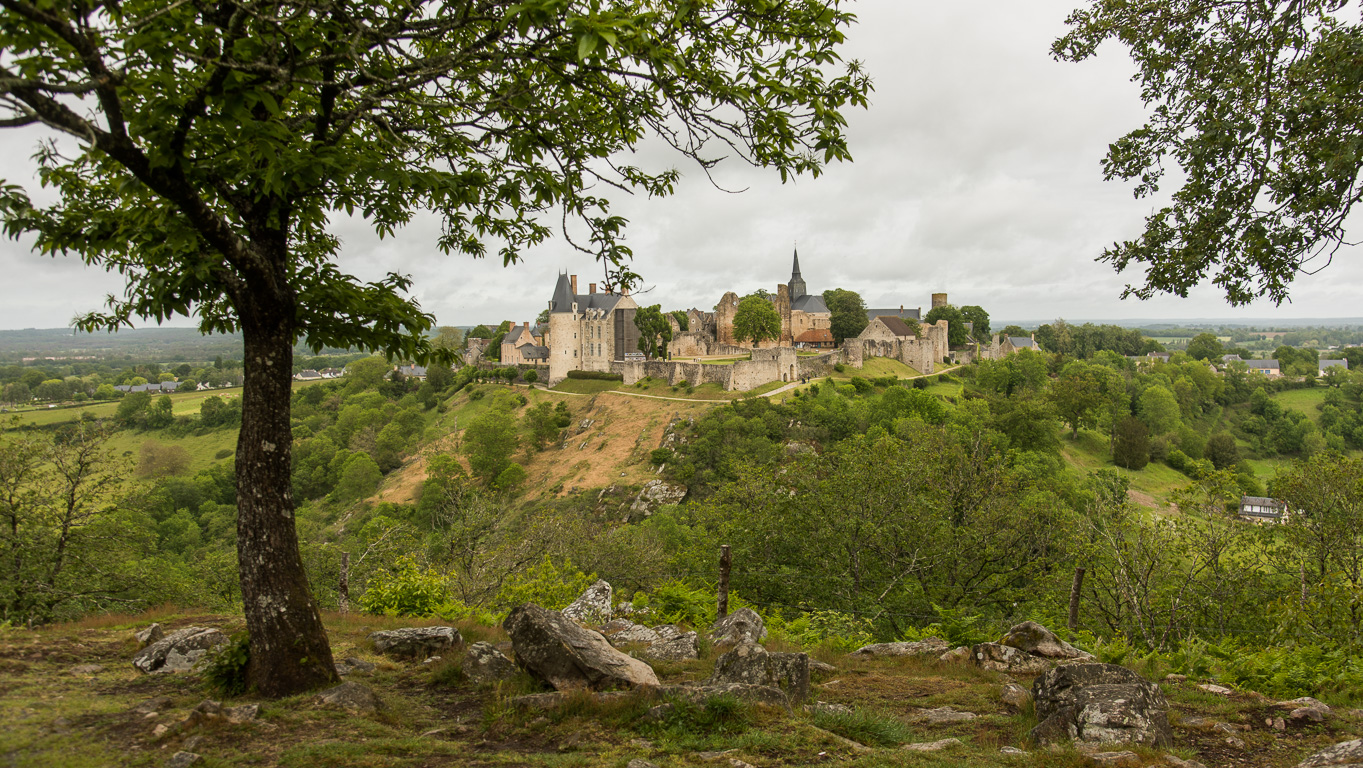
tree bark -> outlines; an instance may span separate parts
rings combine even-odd
[[[238,558],[245,617],[250,640],[249,682],[263,696],[279,697],[306,691],[338,680],[326,633],[306,576],[297,539],[291,490],[291,427],[290,418],[294,311],[292,303],[260,295],[266,291],[253,291],[248,307],[239,306],[245,350],[242,424],[238,443],[236,469],[238,509]]]
[[[1069,604],[1068,620],[1067,625],[1070,630],[1075,630],[1078,626],[1078,617],[1083,583],[1086,569],[1082,567],[1076,567],[1074,572]]]
[[[728,614],[729,583],[731,564],[731,553],[729,545],[721,545],[721,551],[719,577],[717,593],[717,620],[725,618]]]

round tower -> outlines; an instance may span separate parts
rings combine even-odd
[[[931,299],[931,307],[934,309],[948,305],[948,297],[947,293],[933,293]]]

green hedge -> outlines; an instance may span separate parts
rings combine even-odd
[[[577,370],[571,370],[567,372],[567,378],[572,379],[585,379],[598,380],[623,381],[623,375],[606,372]]]

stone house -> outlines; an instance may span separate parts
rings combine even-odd
[[[543,345],[543,335],[537,335],[527,321],[521,325],[514,327],[504,335],[501,346],[501,362],[505,365],[540,365],[548,359],[548,349]]]
[[[1255,372],[1263,374],[1270,378],[1278,378],[1282,375],[1279,363],[1276,359],[1257,359],[1244,361],[1246,365],[1251,372]]]
[[[793,257],[792,275],[788,285],[778,285],[776,294],[770,299],[781,318],[781,329],[777,338],[759,343],[757,348],[794,347],[798,337],[810,331],[827,330],[831,332],[831,313],[820,294],[808,294],[806,283],[801,276],[797,250]],[[733,319],[740,300],[736,293],[728,292],[722,298],[714,313],[716,342],[720,345],[731,346],[751,346],[750,342],[740,343],[733,335]]]
[[[577,293],[577,275],[560,274],[550,301],[548,330],[543,340],[549,368],[549,384],[553,385],[567,377],[568,370],[609,372],[611,363],[643,358],[638,349],[640,333],[634,321],[639,306],[628,294],[609,291],[598,292],[596,283],[591,283],[587,294]]]
[[[1285,502],[1268,497],[1242,496],[1239,507],[1238,514],[1240,518],[1254,522],[1267,523],[1280,523],[1285,521],[1288,515],[1288,508]]]

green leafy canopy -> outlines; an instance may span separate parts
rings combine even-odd
[[[871,83],[857,62],[843,63],[836,51],[854,17],[837,2],[593,0],[463,0],[458,2],[202,1],[143,0],[85,3],[12,0],[0,9],[0,127],[42,125],[75,141],[46,142],[37,153],[41,183],[55,192],[53,204],[39,204],[18,184],[0,184],[0,216],[9,237],[32,235],[40,252],[71,254],[126,277],[126,293],[78,320],[85,329],[121,327],[138,318],[197,316],[203,331],[228,331],[270,320],[252,317],[251,300],[263,292],[281,297],[285,331],[315,348],[356,346],[418,361],[435,354],[426,335],[434,320],[409,297],[410,279],[395,273],[369,283],[342,272],[333,262],[342,245],[328,227],[339,214],[361,215],[380,236],[390,236],[423,209],[442,216],[441,251],[484,257],[492,247],[506,265],[551,235],[554,211],[573,245],[603,261],[613,284],[633,282],[622,218],[612,213],[602,188],[668,195],[680,177],[676,169],[652,171],[612,160],[654,135],[707,168],[727,155],[777,169],[781,176],[818,173],[827,162],[849,160],[843,109],[866,105]]]

